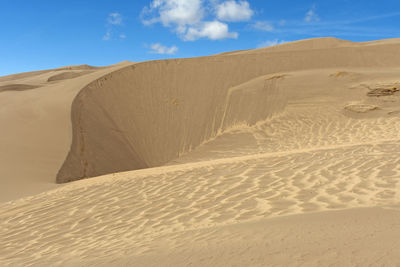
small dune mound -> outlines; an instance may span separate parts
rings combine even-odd
[[[67,66],[55,69],[56,71],[65,70],[90,70],[100,68],[102,67],[96,67],[85,64],[81,65],[75,65]]]
[[[256,49],[245,50],[241,50],[221,53],[217,55],[229,56],[230,55],[237,55],[254,54],[276,52],[304,51],[309,50],[322,50],[349,47],[355,46],[357,44],[350,41],[343,40],[331,37],[324,37],[318,38],[308,39],[290,42],[286,42],[271,46],[264,47]]]
[[[391,88],[379,88],[371,89],[367,94],[368,96],[373,97],[388,96],[392,95],[396,92],[399,91],[398,87],[393,87]]]
[[[338,72],[331,74],[330,77],[340,78],[341,77],[345,77],[350,75],[350,73],[345,71],[338,71]]]
[[[394,110],[387,113],[389,115],[396,115],[400,114],[400,110]]]
[[[82,71],[80,72],[65,72],[51,76],[52,77],[49,77],[47,81],[49,82],[62,80],[71,79],[87,74],[92,72],[90,71]]]
[[[21,84],[8,84],[10,85],[6,85],[0,86],[0,92],[7,91],[22,91],[34,89],[40,87],[39,85],[35,85]]]
[[[364,113],[375,110],[379,109],[378,107],[374,105],[364,104],[349,104],[345,106],[345,109],[353,112],[360,113]]]
[[[335,77],[339,78],[337,77],[342,77],[347,76],[351,73],[344,71],[339,71],[331,75],[331,76]]]
[[[260,48],[262,49],[273,50],[278,50],[276,49],[283,50],[305,50],[324,49],[328,49],[341,47],[350,46],[354,44],[353,42],[345,40],[335,38],[331,37],[321,37],[323,38],[318,38],[308,39],[291,42],[282,43],[274,46],[270,46],[265,48]]]
[[[267,80],[282,79],[290,75],[286,74],[275,74],[277,75],[273,75],[265,79]]]
[[[339,79],[350,79],[360,77],[360,73],[356,72],[346,71],[338,71],[336,72],[331,74],[328,76],[334,78]]]

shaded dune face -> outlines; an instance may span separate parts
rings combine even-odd
[[[47,81],[50,82],[62,80],[71,79],[82,76],[83,75],[91,73],[93,71],[82,71],[78,72],[63,72],[59,74],[54,75],[50,77],[49,77]]]
[[[19,84],[8,84],[10,85],[6,85],[0,86],[0,92],[7,91],[22,91],[34,89],[39,87],[41,87],[37,85]]]
[[[274,51],[242,55],[223,55],[191,59],[168,60],[142,63],[127,67],[107,75],[93,82],[83,89],[75,99],[72,106],[73,139],[70,151],[57,176],[57,182],[61,183],[104,174],[151,167],[162,165],[236,125],[253,125],[283,110],[288,97],[279,87],[280,76],[271,79],[271,74],[310,69],[345,67],[381,67],[395,66],[400,57],[396,52],[399,45],[379,46],[345,47],[296,51]]]

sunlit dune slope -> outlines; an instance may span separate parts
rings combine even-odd
[[[4,201],[14,199],[28,195],[35,194],[56,186],[55,177],[67,154],[72,140],[71,109],[72,101],[82,88],[91,82],[106,74],[129,64],[128,62],[107,67],[92,67],[87,65],[69,66],[56,69],[24,73],[0,77],[0,126],[1,130],[0,145],[0,201]]]

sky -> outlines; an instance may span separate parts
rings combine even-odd
[[[196,57],[215,54],[228,51],[258,48],[296,40],[319,37],[334,37],[354,41],[366,41],[400,37],[400,0],[338,0],[302,1],[290,0],[138,0],[70,0],[66,1],[30,0],[0,0],[0,76],[22,72],[53,68],[69,65],[87,64],[97,66],[104,66],[127,60],[132,61],[143,61],[170,58]]]

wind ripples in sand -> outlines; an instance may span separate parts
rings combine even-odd
[[[99,256],[114,248],[127,246],[139,254],[149,250],[153,241],[162,235],[187,230],[199,229],[230,224],[283,215],[356,207],[388,205],[398,203],[399,180],[400,176],[400,142],[390,141],[373,144],[354,145],[337,148],[324,148],[278,154],[262,154],[255,157],[248,156],[218,160],[209,165],[201,164],[183,164],[179,171],[173,166],[161,168],[156,175],[134,175],[134,172],[114,175],[119,178],[86,187],[87,180],[68,187],[2,206],[1,229],[3,237],[0,241],[2,249],[2,263],[15,263],[16,259],[25,264],[40,262],[41,257],[49,255],[51,262],[62,262],[62,258],[83,257],[90,254]]]

